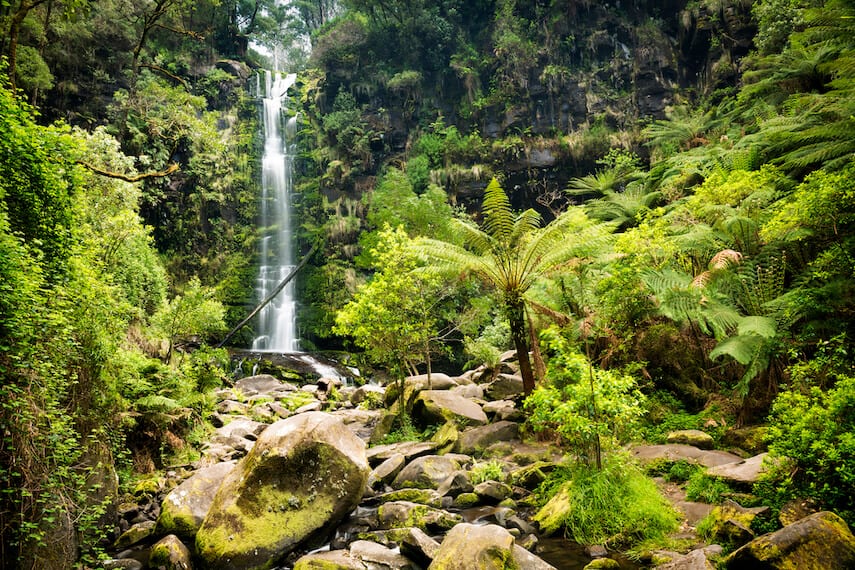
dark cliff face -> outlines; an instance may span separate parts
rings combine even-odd
[[[546,175],[563,179],[592,171],[595,160],[613,146],[639,147],[637,137],[608,137],[615,132],[636,133],[644,122],[665,117],[668,107],[688,103],[738,82],[740,60],[751,47],[755,27],[750,16],[750,2],[618,1],[601,3],[567,1],[522,3],[508,16],[496,5],[459,34],[463,39],[444,52],[435,48],[422,68],[414,69],[424,42],[401,42],[392,48],[375,46],[378,33],[367,19],[354,19],[339,25],[319,40],[315,63],[323,70],[307,112],[322,126],[324,114],[331,112],[337,93],[352,93],[362,113],[362,122],[372,134],[367,150],[370,159],[360,161],[348,180],[334,179],[337,190],[355,192],[359,177],[376,175],[383,164],[406,157],[414,140],[440,117],[445,125],[455,125],[463,132],[477,131],[488,142],[515,136],[539,140],[537,148],[526,147],[526,153],[491,152],[486,158],[500,171],[520,179]],[[446,189],[465,198],[469,185]],[[414,77],[409,85],[399,80],[409,71]],[[565,143],[561,139],[584,138],[584,144]],[[521,178],[512,173],[528,172]]]

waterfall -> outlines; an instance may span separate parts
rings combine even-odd
[[[266,71],[263,99],[264,150],[262,161],[262,176],[260,266],[256,286],[256,293],[259,300],[264,299],[288,274],[294,268],[293,239],[291,220],[292,168],[295,150],[294,135],[296,128],[296,118],[290,118],[282,129],[282,100],[287,97],[287,90],[296,80],[296,74],[283,75]],[[259,351],[284,352],[295,352],[299,350],[299,341],[296,330],[296,302],[293,280],[259,313],[258,336],[254,339],[252,349]]]

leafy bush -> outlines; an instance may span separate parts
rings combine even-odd
[[[852,490],[855,486],[855,377],[844,376],[827,392],[815,386],[802,392],[794,389],[780,393],[771,410],[768,433],[770,454],[779,460],[766,474],[754,491],[778,507],[788,500],[796,498],[813,498],[825,508],[834,510],[850,524],[855,524],[855,507],[852,502]]]
[[[474,484],[478,484],[487,481],[504,481],[504,474],[501,463],[497,460],[493,460],[485,463],[478,463],[470,469],[470,481]]]
[[[626,456],[621,454],[609,454],[605,459],[601,471],[585,465],[570,465],[552,472],[536,491],[536,495],[544,505],[534,517],[544,532],[551,533],[563,528],[566,535],[583,544],[597,544],[616,545],[663,537],[677,528],[678,516],[667,501],[659,493],[654,482],[642,472],[640,468]]]
[[[594,369],[584,356],[571,347],[569,340],[554,329],[548,329],[543,336],[550,357],[547,372],[548,383],[536,389],[526,400],[525,408],[529,414],[527,424],[535,433],[551,429],[561,438],[562,442],[588,461],[592,461],[602,437],[606,444],[616,444],[628,441],[635,435],[640,419],[644,412],[643,405],[646,397],[638,390],[636,380],[632,375],[616,370]]]

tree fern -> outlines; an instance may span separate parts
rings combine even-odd
[[[527,326],[524,316],[525,294],[537,280],[572,257],[589,254],[604,241],[604,237],[610,230],[609,226],[593,224],[577,207],[564,212],[548,225],[540,227],[541,217],[532,210],[516,213],[511,209],[510,200],[495,180],[488,185],[482,207],[484,225],[480,228],[466,221],[458,221],[454,226],[464,247],[435,239],[420,239],[413,247],[433,269],[446,273],[471,274],[495,290],[503,305],[520,362],[526,394],[534,388],[534,381],[528,354]]]

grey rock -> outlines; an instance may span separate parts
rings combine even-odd
[[[731,463],[718,465],[708,469],[707,474],[736,484],[751,485],[758,481],[764,470],[763,462],[769,453],[763,453],[750,458]]]
[[[492,444],[499,441],[509,441],[517,439],[519,432],[519,426],[516,422],[504,421],[501,421],[490,424],[465,430],[460,434],[454,449],[458,452],[471,455],[479,455]]]

